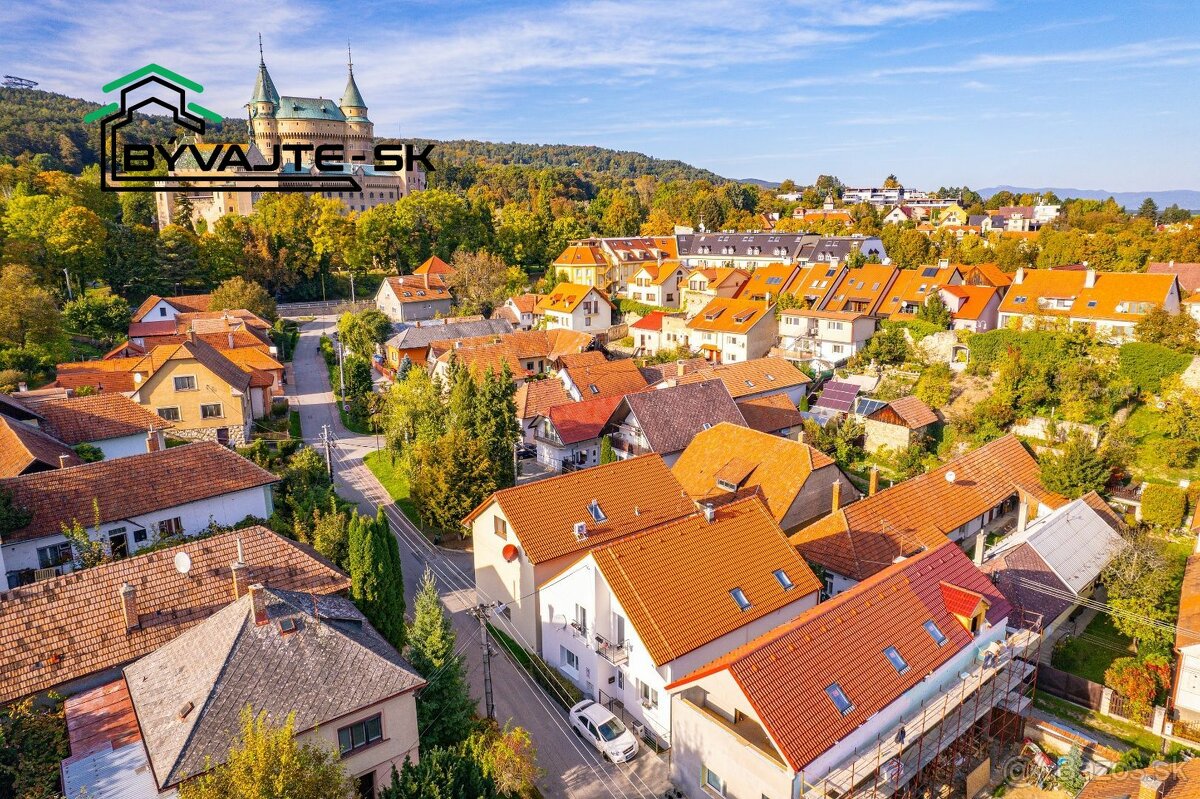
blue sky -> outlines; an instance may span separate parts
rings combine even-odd
[[[379,135],[602,145],[687,161],[726,176],[809,182],[824,172],[854,184],[877,183],[891,171],[911,186],[1018,184],[1134,191],[1200,187],[1200,151],[1196,137],[1200,78],[1200,14],[1192,2],[1055,2],[1027,0],[751,0],[514,2],[335,2],[331,0],[121,0],[11,0],[0,4],[0,72],[38,79],[42,88],[100,101],[100,85],[151,60],[204,83],[203,104],[229,116],[240,115],[253,83],[260,30],[271,75],[282,94],[339,97],[345,83],[345,40],[353,41],[356,75]]]

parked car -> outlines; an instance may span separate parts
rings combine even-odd
[[[517,458],[522,460],[535,458],[537,453],[535,448],[531,444],[521,443],[516,446],[516,452]]]
[[[576,734],[590,743],[610,761],[616,763],[630,761],[639,751],[639,743],[635,735],[611,712],[602,706],[591,700],[585,700],[572,707],[569,715],[572,727]]]

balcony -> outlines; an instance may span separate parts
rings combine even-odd
[[[625,453],[631,457],[645,454],[651,451],[651,450],[632,442],[617,438],[610,439],[615,450]]]
[[[619,665],[628,661],[629,653],[629,649],[628,642],[624,642],[616,643],[596,633],[595,638],[595,647],[597,652],[612,664]]]

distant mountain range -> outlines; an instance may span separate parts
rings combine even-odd
[[[1200,210],[1200,191],[1186,189],[1139,192],[1112,192],[1104,190],[1050,187],[1026,187],[1005,185],[976,190],[986,199],[1003,190],[1018,194],[1045,192],[1052,192],[1061,199],[1071,198],[1104,200],[1111,196],[1119,204],[1128,209],[1136,209],[1148,197],[1152,198],[1160,210],[1176,204],[1182,208],[1195,211]]]

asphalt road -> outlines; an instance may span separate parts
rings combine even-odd
[[[476,596],[471,555],[436,548],[406,519],[361,460],[376,447],[376,437],[354,434],[342,427],[318,346],[319,336],[333,332],[335,319],[323,316],[301,326],[301,337],[294,356],[289,392],[300,414],[304,438],[315,445],[323,425],[328,425],[337,442],[333,452],[335,482],[340,495],[358,504],[361,513],[373,514],[382,506],[400,543],[409,613],[420,577],[427,567],[432,570],[456,630],[459,650],[466,656],[473,694],[482,705],[483,688],[482,655],[478,622],[466,610],[492,598]],[[527,674],[493,646],[492,669],[496,718],[528,729],[538,749],[538,764],[545,773],[537,783],[545,796],[578,799],[648,799],[659,796],[669,787],[667,762],[644,748],[631,764],[609,764],[571,732],[564,712]],[[512,636],[516,631],[502,623],[498,625]]]

